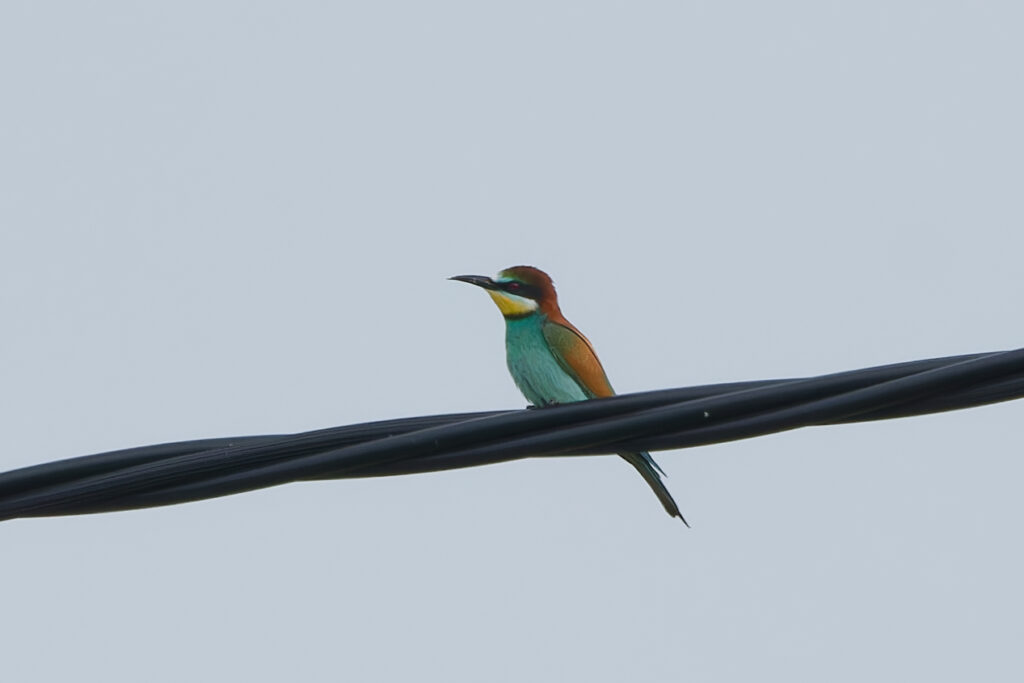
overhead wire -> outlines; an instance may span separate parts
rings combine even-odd
[[[805,378],[752,381],[653,391],[536,409],[424,416],[330,428],[290,435],[266,435],[197,440],[132,448],[36,465],[0,474],[0,519],[96,513],[177,504],[304,480],[391,476],[492,464],[521,458],[612,454],[624,450],[664,450],[700,446],[810,426],[887,419],[965,408],[1024,397],[1024,349],[921,360]]]

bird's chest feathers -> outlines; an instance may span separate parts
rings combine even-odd
[[[506,320],[506,347],[508,368],[516,384],[528,400],[535,405],[546,405],[552,403],[564,403],[585,400],[587,396],[572,377],[565,372],[554,356],[542,331],[543,319],[538,314],[519,319]]]

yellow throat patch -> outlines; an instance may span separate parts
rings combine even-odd
[[[537,302],[526,297],[522,297],[495,290],[486,290],[497,305],[503,316],[510,317],[515,317],[529,314],[538,309]]]

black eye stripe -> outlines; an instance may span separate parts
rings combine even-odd
[[[523,297],[534,299],[540,298],[540,290],[532,285],[516,281],[510,281],[501,283],[501,289],[512,294]]]

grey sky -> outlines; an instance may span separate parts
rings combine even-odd
[[[548,2],[506,3],[5,2],[0,9],[0,307],[6,323],[0,344],[0,469],[122,447],[199,437],[295,431],[393,417],[524,405],[504,367],[501,317],[484,294],[444,278],[529,262],[554,275],[566,315],[591,338],[619,392],[722,381],[816,374],[890,362],[1021,346],[1024,12],[1017,3]],[[816,429],[658,456],[692,531],[669,519],[632,469],[616,457],[533,461],[424,476],[296,485],[195,504],[140,512],[1,523],[0,667],[9,681],[349,680],[512,681],[704,681],[1021,680],[1021,404],[876,424]]]

